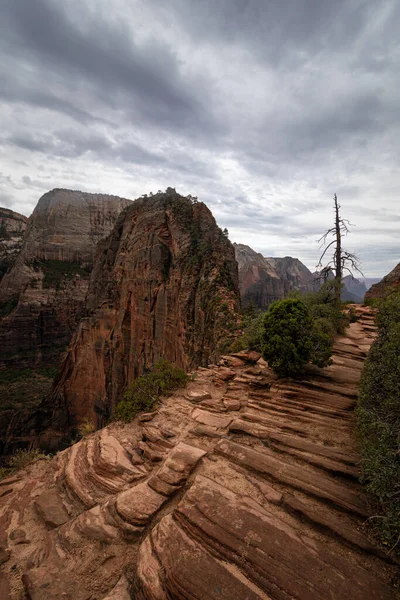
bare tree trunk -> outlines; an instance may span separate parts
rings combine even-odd
[[[341,236],[340,218],[339,211],[340,207],[337,200],[337,196],[335,193],[334,197],[335,211],[335,233],[336,239],[335,262],[335,271],[336,293],[336,299],[339,300],[340,298],[340,294],[343,274],[342,269],[342,259]]]

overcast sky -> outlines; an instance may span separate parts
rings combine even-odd
[[[184,194],[195,194],[211,208],[220,226],[229,228],[230,240],[245,243],[268,256],[295,255],[312,269],[318,260],[318,237],[333,224],[332,195],[337,192],[344,216],[356,225],[346,241],[348,249],[358,253],[366,276],[383,276],[400,261],[400,34],[400,1],[394,0],[0,0],[0,204],[29,216],[41,194],[55,187],[110,193],[130,198],[171,186]]]

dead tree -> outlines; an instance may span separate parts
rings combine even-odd
[[[340,215],[340,210],[341,206],[338,203],[337,196],[335,193],[334,198],[335,222],[333,227],[328,230],[318,241],[322,247],[326,246],[320,258],[316,269],[321,271],[319,279],[327,280],[333,274],[335,285],[335,292],[336,300],[340,301],[340,294],[344,272],[348,272],[354,279],[353,270],[363,275],[359,267],[359,261],[356,255],[344,249],[342,245],[342,238],[348,234],[352,225],[347,219],[343,219]],[[334,251],[331,258],[326,264],[324,260],[330,248]],[[328,239],[332,236],[333,240],[328,243]]]

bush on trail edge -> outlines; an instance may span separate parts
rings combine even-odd
[[[362,460],[362,480],[375,499],[378,513],[371,521],[375,531],[387,545],[399,549],[400,541],[400,293],[398,292],[383,300],[376,318],[378,329],[378,336],[372,345],[364,366],[361,378],[357,414],[357,431]]]
[[[308,308],[303,301],[297,298],[286,298],[271,305],[264,318],[262,340],[262,349],[264,358],[268,361],[269,366],[280,376],[297,376],[303,371],[305,365],[310,362],[320,367],[328,366],[332,352],[334,329],[330,321],[323,316],[313,319]]]
[[[134,419],[137,414],[154,409],[155,404],[159,401],[160,396],[179,388],[185,386],[189,379],[185,372],[180,368],[163,359],[156,363],[150,371],[139,377],[134,381],[132,385],[124,395],[124,399],[118,403],[114,416],[115,421],[119,419],[128,422]]]

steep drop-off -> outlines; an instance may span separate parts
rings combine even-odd
[[[86,308],[88,316],[82,320],[73,338],[55,383],[55,389],[49,404],[51,426],[62,431],[70,430],[87,417],[99,426],[107,419],[130,382],[154,364],[161,357],[171,361],[187,370],[212,361],[217,357],[222,341],[235,330],[239,305],[238,275],[233,246],[218,227],[209,209],[202,203],[193,202],[169,188],[166,193],[137,200],[120,215],[110,236],[100,245],[88,292]]]
[[[111,196],[56,189],[41,197],[30,219],[25,233],[21,250],[12,267],[0,282],[0,302],[3,309],[0,324],[0,367],[30,367],[57,363],[60,352],[65,349],[81,316],[88,285],[89,276],[93,263],[97,242],[109,234],[119,213],[131,201]]]
[[[370,288],[365,295],[365,300],[370,300],[372,299],[385,297],[390,292],[400,289],[400,263],[398,263],[396,267],[378,283],[377,283]]]
[[[23,236],[27,226],[28,219],[24,216],[9,209],[5,208],[0,208],[0,281],[7,271],[12,265],[21,250]]]

